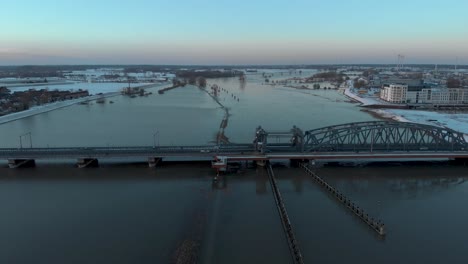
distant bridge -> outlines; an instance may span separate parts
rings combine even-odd
[[[43,159],[63,159],[74,158],[79,159],[85,166],[90,161],[99,158],[147,158],[152,161],[170,158],[184,157],[185,160],[209,160],[216,156],[225,156],[227,160],[261,160],[284,159],[297,160],[332,159],[400,159],[441,158],[468,158],[468,145],[462,133],[450,129],[427,125],[411,123],[376,121],[378,122],[363,122],[343,124],[305,131],[295,127],[287,131],[267,131],[259,126],[256,131],[253,143],[191,146],[131,147],[81,147],[59,148],[6,148],[0,149],[0,159],[8,159],[11,167],[17,167],[23,165],[31,164],[30,160]]]

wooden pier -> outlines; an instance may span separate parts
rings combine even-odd
[[[300,166],[310,175],[326,190],[335,197],[338,201],[344,205],[363,221],[366,224],[375,231],[381,236],[385,236],[385,227],[383,223],[379,220],[373,218],[366,214],[363,209],[362,209],[335,188],[333,187],[324,180],[310,169],[306,163],[301,163]]]
[[[298,243],[295,237],[290,220],[289,219],[281,194],[276,182],[275,176],[270,163],[267,161],[266,167],[273,192],[273,194],[276,204],[287,239],[291,254],[293,259],[293,263],[302,264],[304,263],[302,254],[299,248]]]

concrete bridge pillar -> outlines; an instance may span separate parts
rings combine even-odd
[[[290,159],[290,167],[297,168],[295,167],[300,167],[298,166],[302,163],[307,163],[310,161],[306,159]]]
[[[297,168],[299,165],[299,160],[295,159],[290,159],[290,167],[295,168]]]
[[[257,166],[264,167],[266,166],[266,162],[268,161],[264,160],[257,160],[256,163]]]
[[[162,160],[162,158],[160,157],[149,157],[148,160],[148,164],[150,168],[153,168],[157,166]]]
[[[8,159],[8,162],[9,168],[26,168],[35,167],[35,160],[33,159]]]
[[[78,168],[94,168],[99,167],[99,164],[98,159],[94,158],[79,158],[77,162],[77,163]]]

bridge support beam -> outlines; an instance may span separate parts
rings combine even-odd
[[[99,164],[98,159],[94,158],[80,158],[79,160],[78,158],[77,164],[78,168],[94,168],[99,167]]]
[[[305,159],[290,159],[290,167],[296,168],[300,166],[301,164],[305,163],[309,163],[309,160]]]
[[[8,159],[8,162],[9,168],[28,168],[35,167],[35,160],[33,159]]]
[[[161,162],[162,162],[162,158],[160,157],[149,157],[148,160],[148,165],[150,168],[154,168],[155,167]]]

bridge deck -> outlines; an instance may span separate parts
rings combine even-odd
[[[386,159],[390,160],[432,158],[440,159],[453,158],[468,158],[468,143],[462,133],[449,129],[434,126],[410,123],[375,121],[370,122],[361,122],[336,125],[302,132],[302,130],[296,127],[286,132],[268,132],[258,126],[253,143],[240,144],[186,146],[161,146],[115,147],[63,148],[32,148],[28,149],[0,148],[0,159],[18,159],[22,158],[37,159],[97,158],[106,158],[155,157],[162,158],[183,157],[187,160],[204,160],[219,155],[227,156],[231,160],[260,160],[283,159],[328,159],[332,160],[341,159]],[[268,136],[274,137],[279,135],[288,135],[292,137],[289,143],[275,143],[267,141]]]
[[[260,160],[298,159],[319,160],[367,160],[380,159],[384,160],[419,159],[448,159],[459,158],[468,159],[468,151],[377,151],[355,152],[351,151],[317,152],[295,152],[291,149],[285,149],[282,151],[275,151],[263,154],[254,151],[250,144],[240,144],[220,147],[214,146],[194,146],[162,147],[117,147],[107,148],[103,147],[95,148],[46,148],[0,149],[0,159],[14,159],[25,158],[42,160],[61,159],[71,159],[88,157],[93,158],[146,158],[150,157],[173,158],[183,158],[186,160],[206,160],[218,155],[225,156],[231,161]]]

